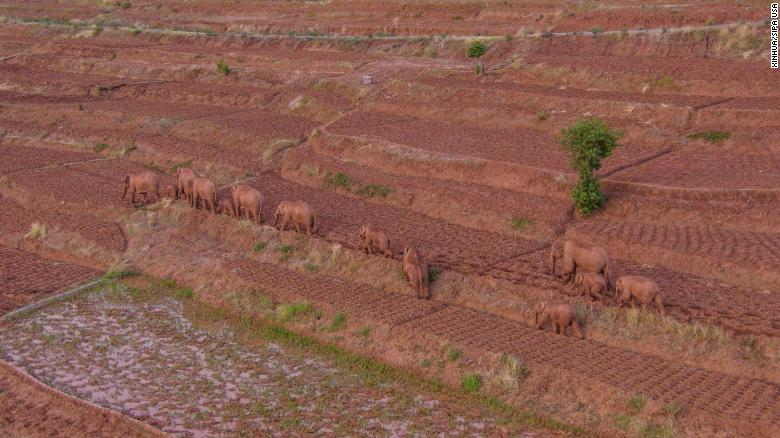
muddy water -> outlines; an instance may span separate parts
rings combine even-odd
[[[248,347],[238,342],[234,334],[227,329],[199,328],[185,317],[182,304],[174,299],[135,299],[127,289],[115,288],[93,293],[76,300],[45,308],[10,327],[0,330],[0,355],[44,382],[68,393],[129,415],[178,436],[331,435],[411,436],[416,435],[536,435],[518,430],[479,410],[396,384],[372,384],[306,351],[295,350],[272,343]]]

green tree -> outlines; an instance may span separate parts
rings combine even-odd
[[[606,199],[600,189],[600,182],[593,172],[600,169],[604,159],[610,156],[615,148],[620,146],[618,142],[622,135],[619,131],[612,130],[599,118],[590,118],[579,121],[562,131],[561,145],[570,157],[572,169],[578,174],[579,180],[572,192],[572,196],[576,209],[584,216],[591,214],[603,205]]]

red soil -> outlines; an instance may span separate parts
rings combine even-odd
[[[68,286],[76,284],[98,275],[96,271],[73,264],[48,260],[20,250],[0,246],[0,283],[3,287],[0,291],[0,312],[5,313],[15,308],[43,298]]]
[[[76,436],[104,436],[145,437],[164,436],[151,428],[105,409],[101,409],[48,387],[15,369],[4,362],[0,360],[0,434],[5,436],[24,437],[59,437],[68,438]]]

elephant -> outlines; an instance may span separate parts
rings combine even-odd
[[[615,287],[618,303],[621,307],[628,304],[633,304],[632,298],[637,301],[644,307],[654,302],[661,316],[665,314],[665,310],[662,297],[657,283],[649,278],[642,276],[620,276],[615,283]]]
[[[566,328],[571,326],[573,334],[582,339],[584,335],[577,321],[574,310],[571,305],[564,303],[553,303],[541,302],[535,306],[535,324],[537,329],[542,329],[548,320],[552,322],[553,328],[556,334],[565,335]]]
[[[563,259],[563,267],[562,272],[565,283],[570,283],[574,280],[573,277],[577,270],[594,273],[599,273],[603,275],[608,290],[612,289],[613,285],[611,276],[614,274],[614,270],[611,259],[603,248],[574,240],[566,240],[558,239],[553,244],[550,251],[549,262],[549,272],[552,276],[556,274],[555,269],[556,261],[561,258]]]
[[[384,230],[378,227],[370,225],[364,225],[360,227],[359,236],[363,242],[363,250],[369,254],[372,254],[377,251],[390,258],[394,255],[390,249],[390,238]]]
[[[298,232],[305,230],[308,236],[318,233],[319,225],[313,210],[311,206],[303,200],[298,201],[281,201],[277,207],[274,218],[274,226],[276,226],[279,216],[282,216],[281,230],[284,231],[291,222]]]
[[[588,272],[577,272],[575,276],[574,285],[575,289],[582,295],[588,297],[592,300],[597,300],[601,301],[605,298],[603,294],[607,288],[606,282],[601,274]]]
[[[193,179],[199,176],[192,168],[177,168],[177,187],[179,196],[191,203],[191,194],[189,190],[189,182]]]
[[[192,179],[188,183],[188,187],[190,194],[190,205],[196,209],[200,207],[200,201],[204,202],[204,208],[212,213],[216,214],[217,200],[217,192],[215,184],[210,179],[203,177],[197,177]]]
[[[224,214],[228,216],[235,217],[235,211],[234,204],[232,198],[229,197],[219,200],[218,205],[218,214]]]
[[[414,246],[408,245],[404,248],[403,265],[403,269],[407,276],[410,285],[416,292],[418,299],[431,299],[431,294],[428,273],[428,265]]]
[[[136,194],[143,195],[143,202],[147,203],[150,193],[155,201],[159,200],[160,190],[160,177],[156,174],[152,172],[141,172],[143,173],[132,175],[125,175],[124,183],[125,185],[124,192],[122,198],[124,200],[129,190],[130,194],[130,200],[132,204],[135,204],[135,200]]]
[[[178,199],[179,192],[177,186],[173,184],[165,184],[163,187],[162,192],[163,196],[167,197],[167,198],[175,200]]]
[[[247,218],[252,220],[258,225],[262,223],[262,208],[264,199],[262,194],[256,189],[248,185],[240,184],[233,187],[231,191],[234,211],[233,213],[234,217],[241,218],[241,213],[242,209],[246,212]]]

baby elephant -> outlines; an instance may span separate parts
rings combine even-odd
[[[415,290],[419,299],[431,299],[431,294],[428,273],[428,266],[418,251],[412,245],[407,245],[404,250],[403,265],[403,269],[407,276],[411,287]]]
[[[203,177],[198,177],[191,179],[188,183],[188,187],[190,195],[190,201],[191,207],[198,209],[200,205],[201,200],[204,205],[204,209],[206,209],[212,213],[216,214],[217,200],[217,192],[215,184],[210,179]]]
[[[159,200],[160,179],[158,175],[152,172],[143,172],[143,173],[132,175],[126,175],[124,181],[125,186],[122,198],[124,200],[129,190],[131,204],[135,204],[135,200],[136,194],[143,195],[143,202],[147,203],[150,193],[155,201]]]
[[[178,199],[178,189],[176,185],[170,184],[165,184],[163,187],[162,192],[163,196],[164,196],[168,198],[174,200]]]
[[[661,315],[665,315],[665,311],[662,297],[660,293],[658,285],[652,280],[643,276],[621,276],[616,281],[615,286],[618,303],[621,307],[628,304],[633,304],[633,298],[644,307],[654,302]]]
[[[234,204],[232,199],[230,197],[219,200],[218,205],[218,214],[224,214],[233,218],[235,214]]]
[[[392,257],[393,253],[390,249],[390,239],[385,231],[378,227],[370,225],[364,225],[360,227],[359,236],[363,242],[363,250],[369,254],[373,254],[375,251],[381,253],[387,257]]]
[[[577,322],[574,310],[571,305],[564,303],[552,303],[540,302],[535,308],[535,323],[537,329],[541,329],[548,321],[552,321],[554,331],[557,334],[565,335],[566,328],[571,326],[573,334],[582,339],[584,336]]]
[[[588,297],[592,300],[598,300],[600,301],[604,299],[603,293],[606,291],[607,287],[606,281],[602,275],[598,273],[584,272],[578,271],[575,276],[574,287],[580,294]]]
[[[234,208],[234,216],[238,218],[242,218],[242,209],[246,214],[248,219],[253,220],[256,225],[262,224],[262,215],[263,197],[261,193],[255,188],[245,184],[240,184],[233,187],[231,191]]]
[[[282,216],[281,230],[284,231],[288,224],[292,224],[298,232],[305,230],[308,236],[316,234],[319,228],[313,209],[309,204],[302,200],[300,201],[281,201],[278,206],[274,218],[274,227],[278,220],[279,216]]]

